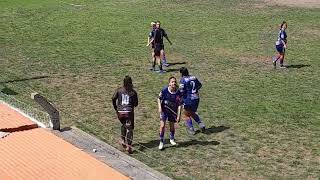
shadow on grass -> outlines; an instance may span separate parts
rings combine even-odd
[[[302,64],[297,64],[295,65],[287,65],[286,68],[294,68],[299,69],[305,67],[309,67],[312,65]]]
[[[166,145],[165,146],[163,149],[163,150],[169,148],[173,148],[186,147],[196,145],[200,145],[204,146],[211,145],[218,145],[221,143],[217,141],[203,141],[195,140],[197,139],[181,142],[177,142],[177,145],[175,146],[170,145],[169,139],[166,139],[165,142]],[[153,140],[146,143],[140,143],[133,146],[139,146],[139,151],[144,151],[144,150],[149,148],[150,149],[155,148],[159,146],[159,140]]]
[[[11,83],[24,81],[33,80],[47,78],[49,78],[49,76],[38,76],[34,77],[28,78],[17,79],[5,81],[0,82],[1,83]]]
[[[212,126],[212,127],[205,129],[207,130],[203,133],[206,134],[218,133],[228,129],[230,129],[230,127],[224,126],[219,126],[215,127],[217,126]],[[197,130],[196,133],[199,133],[200,131],[201,130]]]
[[[18,93],[7,87],[4,87],[1,91],[1,93],[3,93],[7,95],[17,95]]]
[[[178,62],[174,63],[167,63],[171,66],[178,65],[186,64],[186,62]]]
[[[180,68],[176,68],[174,69],[167,69],[164,71],[169,72],[177,72],[181,69]]]

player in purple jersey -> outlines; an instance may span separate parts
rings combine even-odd
[[[176,145],[175,138],[174,139],[175,132],[175,128],[174,123],[178,122],[180,121],[181,103],[181,99],[180,101],[181,96],[180,92],[178,89],[176,79],[175,77],[170,77],[169,80],[169,85],[163,88],[160,93],[159,96],[158,101],[158,105],[160,116],[160,130],[159,135],[160,139],[159,148],[162,151],[164,144],[165,124],[167,120],[169,121],[170,133],[170,142],[172,145]]]
[[[182,67],[181,69],[180,67],[180,72],[181,76],[179,89],[182,94],[183,107],[184,111],[183,115],[184,117],[185,123],[187,127],[188,132],[193,135],[195,134],[195,131],[192,123],[192,119],[194,119],[198,124],[202,132],[205,132],[205,125],[201,120],[198,114],[197,115],[197,111],[199,104],[200,99],[199,95],[199,91],[202,86],[201,82],[194,76],[189,75],[188,69],[184,67]]]
[[[285,54],[285,50],[287,47],[287,36],[286,31],[285,31],[287,27],[287,23],[284,21],[283,21],[280,26],[280,30],[278,36],[278,38],[276,42],[276,49],[278,53],[278,55],[274,57],[273,58],[273,65],[275,69],[276,67],[276,63],[279,59],[280,63],[280,67],[286,67],[283,65]]]
[[[126,75],[123,81],[123,87],[118,88],[114,94],[112,98],[113,107],[117,113],[118,118],[122,125],[121,128],[121,144],[131,155],[132,151],[132,144],[134,125],[134,108],[138,106],[138,97],[137,92],[133,89],[132,78]]]

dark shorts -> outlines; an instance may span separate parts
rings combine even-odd
[[[164,45],[158,44],[156,44],[154,48],[155,57],[156,56],[160,56],[161,52],[161,50],[164,50]]]
[[[119,121],[128,129],[129,128],[134,129],[134,113],[132,112],[125,112],[127,113],[122,112],[118,112],[118,115],[117,113]]]
[[[184,110],[193,112],[197,112],[198,107],[199,105],[199,101],[201,100],[197,99],[196,100],[192,100],[188,101],[184,104]]]
[[[283,45],[276,45],[276,48],[277,52],[282,53],[286,52],[285,51],[285,47],[284,49]]]
[[[176,122],[177,116],[174,114],[173,113],[164,111],[161,115],[160,113],[160,120],[165,122],[166,121],[168,120],[170,122]]]

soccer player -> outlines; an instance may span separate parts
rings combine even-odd
[[[279,54],[275,57],[273,57],[273,65],[275,69],[276,67],[276,63],[279,59],[280,63],[280,67],[285,68],[285,66],[283,65],[285,54],[285,50],[287,47],[287,35],[285,31],[287,27],[287,25],[286,21],[283,21],[280,25],[280,30],[278,36],[278,40],[276,42],[276,49],[278,53]]]
[[[149,69],[152,70],[154,71],[155,70],[156,60],[154,52],[154,47],[155,47],[154,45],[153,34],[156,28],[156,24],[155,22],[151,22],[151,31],[148,36],[148,41],[147,45],[148,47],[151,43],[151,48],[152,52],[151,50],[152,62],[152,67]]]
[[[133,151],[132,150],[132,144],[134,125],[134,107],[138,107],[138,97],[137,93],[133,88],[132,80],[130,76],[125,76],[124,80],[123,81],[123,87],[118,88],[114,94],[112,98],[113,107],[117,113],[118,118],[122,124],[121,129],[121,144],[128,152],[130,155]]]
[[[175,138],[174,139],[175,132],[175,128],[174,123],[178,122],[180,121],[181,103],[181,99],[180,101],[181,96],[180,92],[177,86],[177,81],[175,77],[170,77],[169,80],[169,85],[164,87],[161,91],[159,95],[158,101],[158,105],[160,116],[160,130],[159,134],[160,140],[159,149],[162,150],[164,145],[165,124],[167,120],[169,121],[170,131],[170,142],[172,145],[176,145]]]
[[[200,99],[199,95],[199,91],[202,86],[201,82],[194,76],[189,75],[188,69],[184,67],[182,67],[181,69],[180,67],[180,72],[181,76],[179,89],[182,94],[182,99],[184,107],[183,118],[187,127],[188,133],[192,134],[192,135],[196,134],[192,123],[192,119],[194,119],[198,124],[200,128],[203,133],[205,132],[205,125],[201,120],[197,112],[198,107]]]
[[[163,29],[160,27],[161,25],[160,21],[157,21],[156,24],[156,28],[151,35],[152,35],[155,45],[155,47],[158,47],[161,51],[161,56],[160,56],[163,61],[164,61],[164,65],[167,66],[169,65],[167,64],[165,55],[164,48],[163,38],[164,36],[171,45],[172,43],[169,39],[167,34],[164,29]]]

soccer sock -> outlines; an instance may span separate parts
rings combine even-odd
[[[159,70],[162,71],[163,69],[162,68],[162,64],[159,65]]]
[[[170,140],[174,140],[175,131],[173,130],[174,131],[170,131]]]
[[[198,114],[196,113],[195,112],[194,119],[199,125],[201,122],[202,122]]]
[[[162,61],[165,65],[167,62],[166,57],[164,53]]]
[[[122,124],[121,129],[121,138],[125,144],[125,140],[127,132],[127,131],[124,124],[123,126]]]
[[[160,141],[163,142],[164,142],[164,130],[159,133]]]
[[[281,58],[280,61],[280,65],[283,65],[283,58]]]
[[[156,64],[156,61],[154,57],[152,64],[152,68],[154,69]]]
[[[192,121],[192,119],[190,118],[186,120],[185,123],[188,128],[193,128]]]

